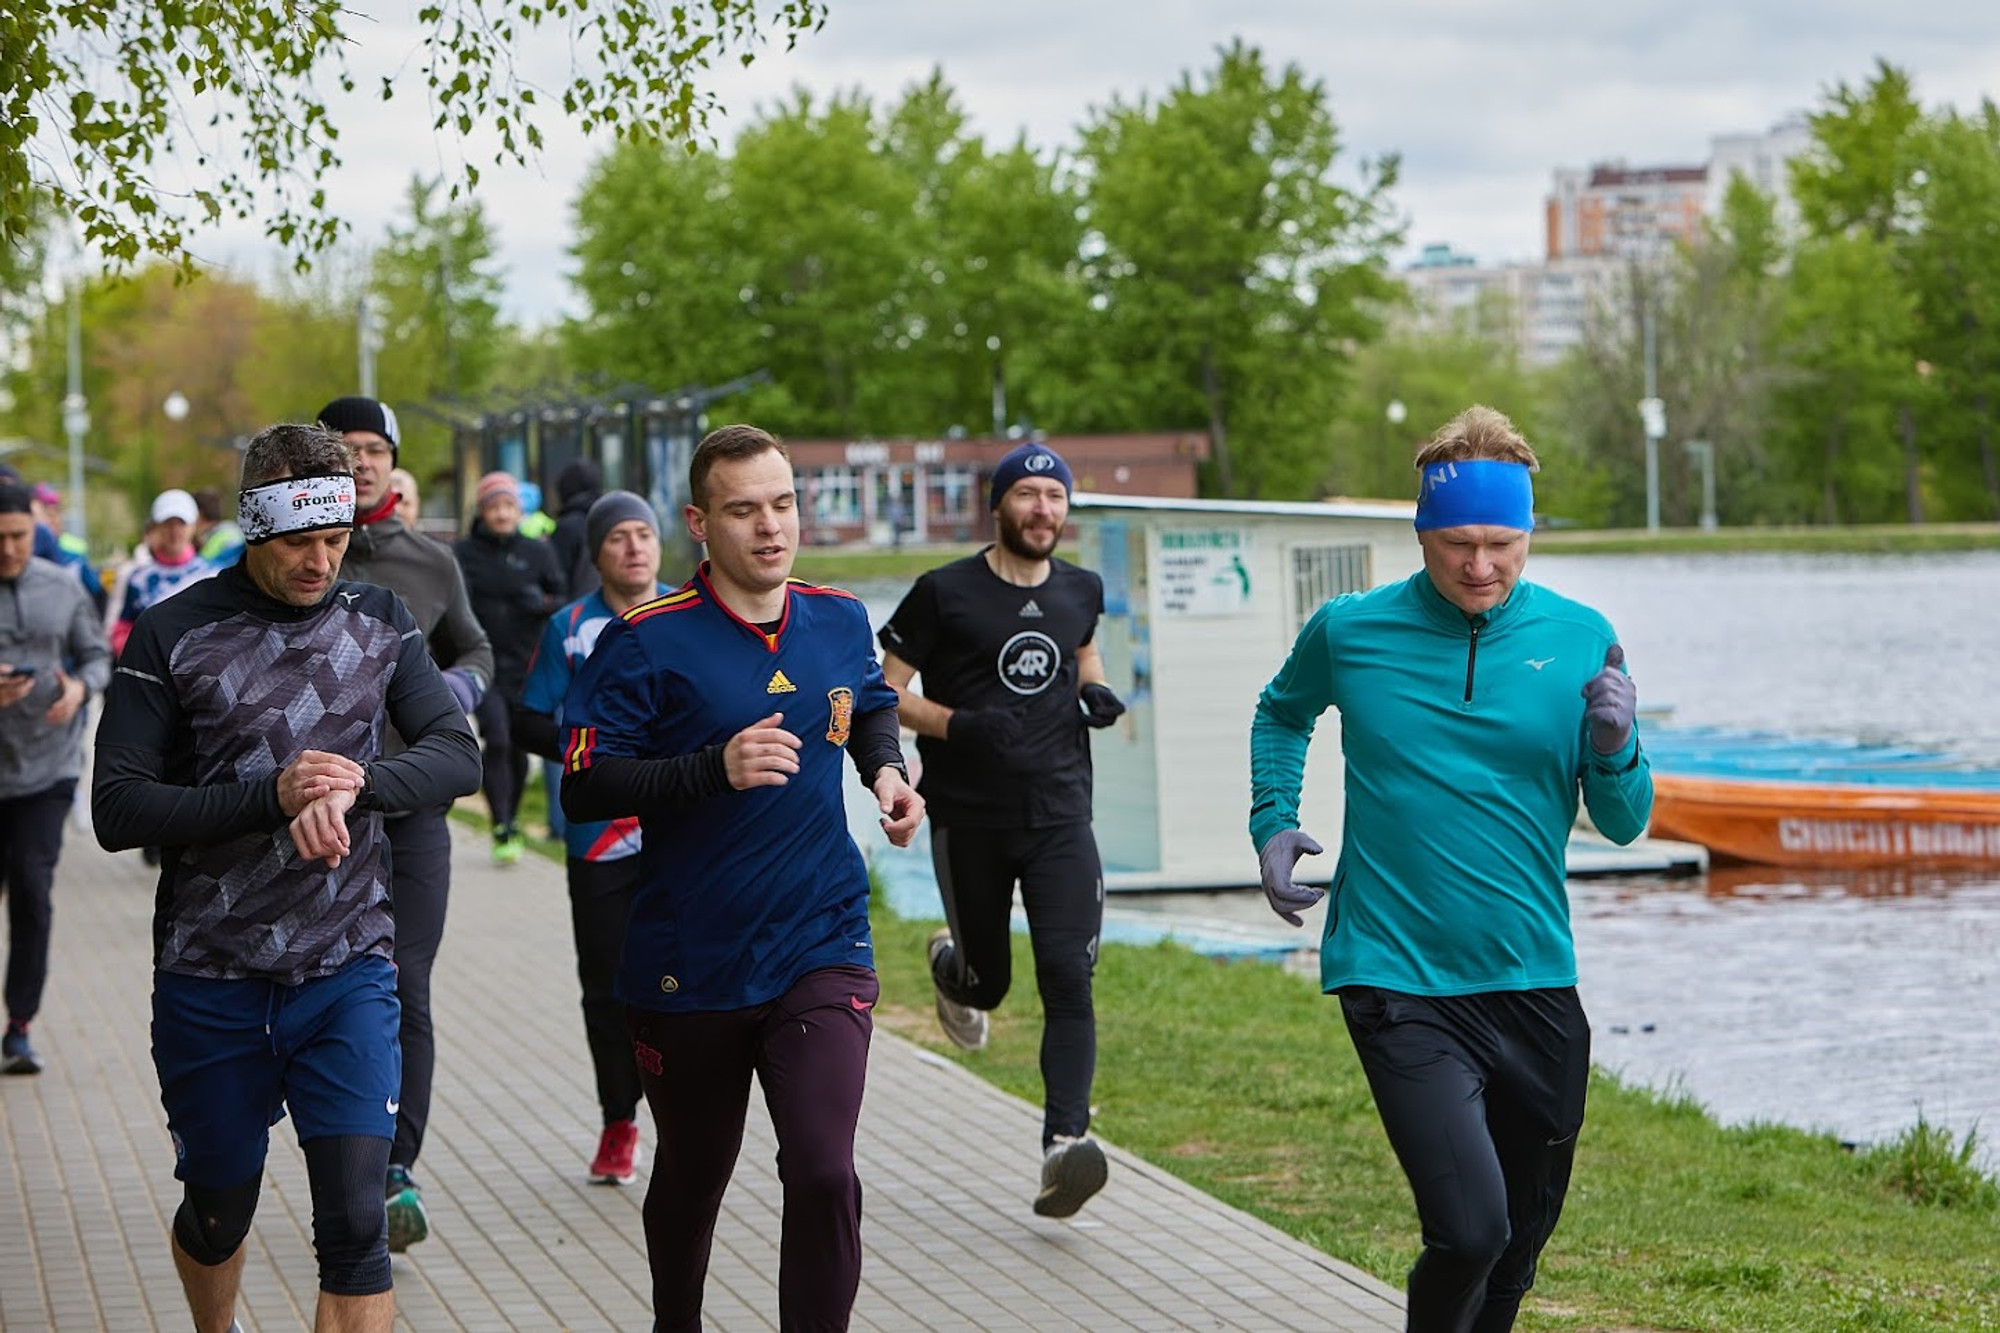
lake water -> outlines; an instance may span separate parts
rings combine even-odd
[[[1583,994],[1592,1017],[1598,1062],[1641,1083],[1684,1090],[1727,1123],[1773,1120],[1875,1141],[1924,1118],[1962,1133],[1983,1127],[1988,1165],[2000,1162],[2000,881],[1990,873],[1860,873],[1731,868],[1698,879],[1595,881],[1571,886]],[[1530,557],[1530,577],[1604,610],[1619,631],[1642,700],[1673,704],[1675,723],[1770,728],[1793,733],[1945,748],[2000,765],[2000,552],[1925,556]]]
[[[1583,996],[1593,1021],[1596,1059],[1634,1082],[1688,1093],[1727,1123],[1774,1120],[1865,1141],[1889,1137],[1922,1116],[1962,1134],[1978,1127],[1987,1138],[1986,1163],[2000,1165],[2000,884],[1991,874],[1867,874],[1737,869],[1689,879],[1632,878],[1571,885]],[[1675,723],[1775,729],[1797,734],[1945,748],[2000,766],[2000,552],[1925,556],[1532,556],[1528,577],[1603,610],[1618,629],[1643,704],[1672,704]],[[1144,896],[1137,910],[1265,927],[1272,919],[1259,894]],[[901,596],[902,585],[858,587],[879,621]]]

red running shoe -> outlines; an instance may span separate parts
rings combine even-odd
[[[639,1153],[639,1133],[635,1121],[628,1119],[614,1122],[605,1126],[589,1172],[593,1183],[620,1185],[632,1183],[635,1179]]]

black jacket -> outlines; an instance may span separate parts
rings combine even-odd
[[[473,612],[490,640],[494,657],[494,687],[508,700],[518,700],[524,690],[528,668],[548,615],[567,600],[566,583],[548,544],[516,534],[500,537],[475,518],[471,535],[457,540],[453,549],[464,576]]]
[[[593,488],[564,497],[555,528],[549,539],[558,567],[567,579],[569,596],[573,599],[586,596],[600,587],[601,579],[587,546],[587,512],[603,492]]]

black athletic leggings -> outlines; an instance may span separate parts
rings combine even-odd
[[[1343,1013],[1391,1144],[1414,1192],[1425,1245],[1408,1278],[1408,1333],[1506,1333],[1534,1279],[1538,1256],[1556,1226],[1565,1198],[1584,1111],[1590,1048],[1588,1023],[1574,987],[1425,998],[1366,986],[1340,990]]]
[[[954,944],[938,958],[932,980],[947,999],[983,1010],[997,1008],[1011,986],[1011,909],[1017,881],[1026,913],[1044,1019],[1040,1061],[1045,1088],[1044,1148],[1058,1135],[1077,1137],[1088,1131],[1096,1046],[1092,984],[1103,914],[1102,863],[1088,821],[1050,827],[1012,830],[932,827],[933,862]]]
[[[5,897],[9,922],[9,945],[4,988],[6,1018],[24,1024],[37,1017],[47,977],[52,921],[52,888],[63,839],[64,822],[72,806],[77,781],[69,778],[42,791],[0,801],[0,897]]]
[[[637,855],[598,863],[573,857],[567,859],[568,885],[584,1026],[604,1124],[633,1119],[642,1094],[623,1004],[614,993],[631,903],[639,883],[641,859]]]
[[[441,944],[450,887],[451,851],[447,807],[386,819],[384,829],[391,852],[391,900],[395,918],[396,989],[401,1011],[399,1038],[402,1056],[402,1079],[391,1163],[412,1168],[420,1154],[431,1103],[435,1050],[431,1005],[431,972]]]
[[[496,834],[515,829],[529,762],[528,752],[514,743],[511,732],[511,702],[497,689],[488,689],[475,711],[483,744],[483,788]]]

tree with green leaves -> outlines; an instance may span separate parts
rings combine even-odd
[[[1525,366],[1516,342],[1514,312],[1506,299],[1489,294],[1462,318],[1429,325],[1405,324],[1378,343],[1360,347],[1354,354],[1351,385],[1331,426],[1331,465],[1317,493],[1360,499],[1414,499],[1417,477],[1412,461],[1421,442],[1472,403],[1503,410],[1531,443],[1544,467],[1536,482],[1537,512],[1567,524],[1600,525],[1609,515],[1611,500],[1604,465],[1577,447],[1563,413],[1556,372]]]
[[[1924,411],[1940,476],[1933,507],[1942,517],[2000,519],[2000,441],[1996,441],[1995,407],[2000,404],[2000,111],[1989,99],[1971,116],[1951,111],[1927,118],[1909,143],[1920,229],[1905,244],[1905,268],[1917,296],[1925,370],[1920,375],[1933,404]]]
[[[1654,325],[1656,384],[1670,429],[1659,453],[1662,521],[1692,525],[1700,512],[1698,464],[1684,444],[1707,442],[1715,467],[1718,516],[1724,524],[1806,521],[1814,511],[1811,496],[1793,484],[1789,459],[1781,465],[1771,449],[1776,389],[1793,374],[1782,358],[1778,339],[1788,257],[1771,198],[1740,177],[1726,188],[1719,216],[1704,222],[1698,241],[1626,270],[1613,303],[1587,322],[1588,337],[1558,371],[1564,428],[1600,462],[1613,503],[1603,520],[1636,527],[1645,517],[1643,437],[1635,406],[1645,390],[1644,322],[1649,308]]]
[[[406,198],[406,214],[389,226],[387,242],[372,255],[367,291],[378,307],[383,347],[377,363],[378,393],[392,403],[429,405],[431,412],[406,412],[403,417],[402,464],[421,477],[450,464],[449,431],[437,417],[450,415],[455,404],[480,404],[487,396],[506,337],[499,312],[504,280],[494,265],[496,243],[478,199],[449,200],[439,181],[412,179]],[[343,374],[327,380],[320,402],[350,383]]]
[[[1819,520],[1828,524],[1886,522],[1897,518],[1895,498],[1908,479],[1901,451],[1894,446],[1898,411],[1918,389],[1916,303],[1902,279],[1891,244],[1862,231],[1808,239],[1795,254],[1781,336],[1796,373],[1778,394],[1784,418],[1779,443],[1789,449],[1792,476],[1815,485]]]
[[[1065,333],[1082,319],[1084,294],[1070,278],[1082,237],[1077,193],[1059,177],[1057,159],[1037,154],[1022,137],[997,153],[971,133],[940,70],[910,90],[887,117],[882,149],[917,182],[917,268],[904,284],[907,317],[924,333],[901,350],[922,359],[935,401],[920,429],[934,431],[957,425],[972,433],[1047,420],[1048,390],[1064,378],[1069,354]]]
[[[356,93],[347,53],[374,34],[369,21],[341,0],[295,0],[274,6],[228,0],[65,0],[0,6],[0,240],[18,240],[28,200],[40,192],[78,221],[85,241],[119,265],[155,253],[190,268],[193,235],[227,218],[261,218],[265,233],[303,267],[334,243],[343,225],[319,180],[339,165],[340,105],[322,90]],[[419,38],[412,65],[433,132],[467,138],[477,129],[492,136],[494,162],[524,162],[542,145],[544,117],[555,107],[585,130],[686,140],[703,132],[712,103],[700,80],[718,58],[748,61],[772,34],[790,44],[824,23],[826,0],[709,0],[698,5],[635,0],[429,0],[418,8]],[[572,51],[570,77],[555,88],[539,89],[520,78],[516,58],[528,43]],[[477,183],[480,165],[467,160],[446,187],[450,199]],[[177,159],[188,167],[185,189],[161,182],[162,167]],[[411,90],[387,76],[367,92],[389,100]]]
[[[758,114],[729,153],[687,153],[667,144],[624,144],[595,164],[577,201],[577,283],[590,312],[564,329],[573,364],[599,382],[661,389],[726,380],[759,368],[772,378],[743,399],[741,410],[790,435],[936,434],[985,426],[996,365],[1003,369],[1013,408],[1037,414],[1067,340],[1051,328],[1081,311],[1082,294],[1066,279],[1080,237],[1075,200],[1056,183],[1054,167],[1021,144],[994,155],[970,131],[949,87],[936,72],[883,112],[858,93],[821,101],[803,92]]]
[[[1295,65],[1271,70],[1260,51],[1239,40],[1219,50],[1217,64],[1198,80],[1188,74],[1160,101],[1115,99],[1085,127],[1079,165],[1087,207],[1086,278],[1102,316],[1093,332],[1103,346],[1089,390],[1112,419],[1204,426],[1212,439],[1216,488],[1224,495],[1297,496],[1310,490],[1328,464],[1328,425],[1342,398],[1351,348],[1380,334],[1376,311],[1391,295],[1384,259],[1400,236],[1387,196],[1400,171],[1394,155],[1360,166],[1361,186],[1350,189],[1333,177],[1342,146],[1326,88]]]

